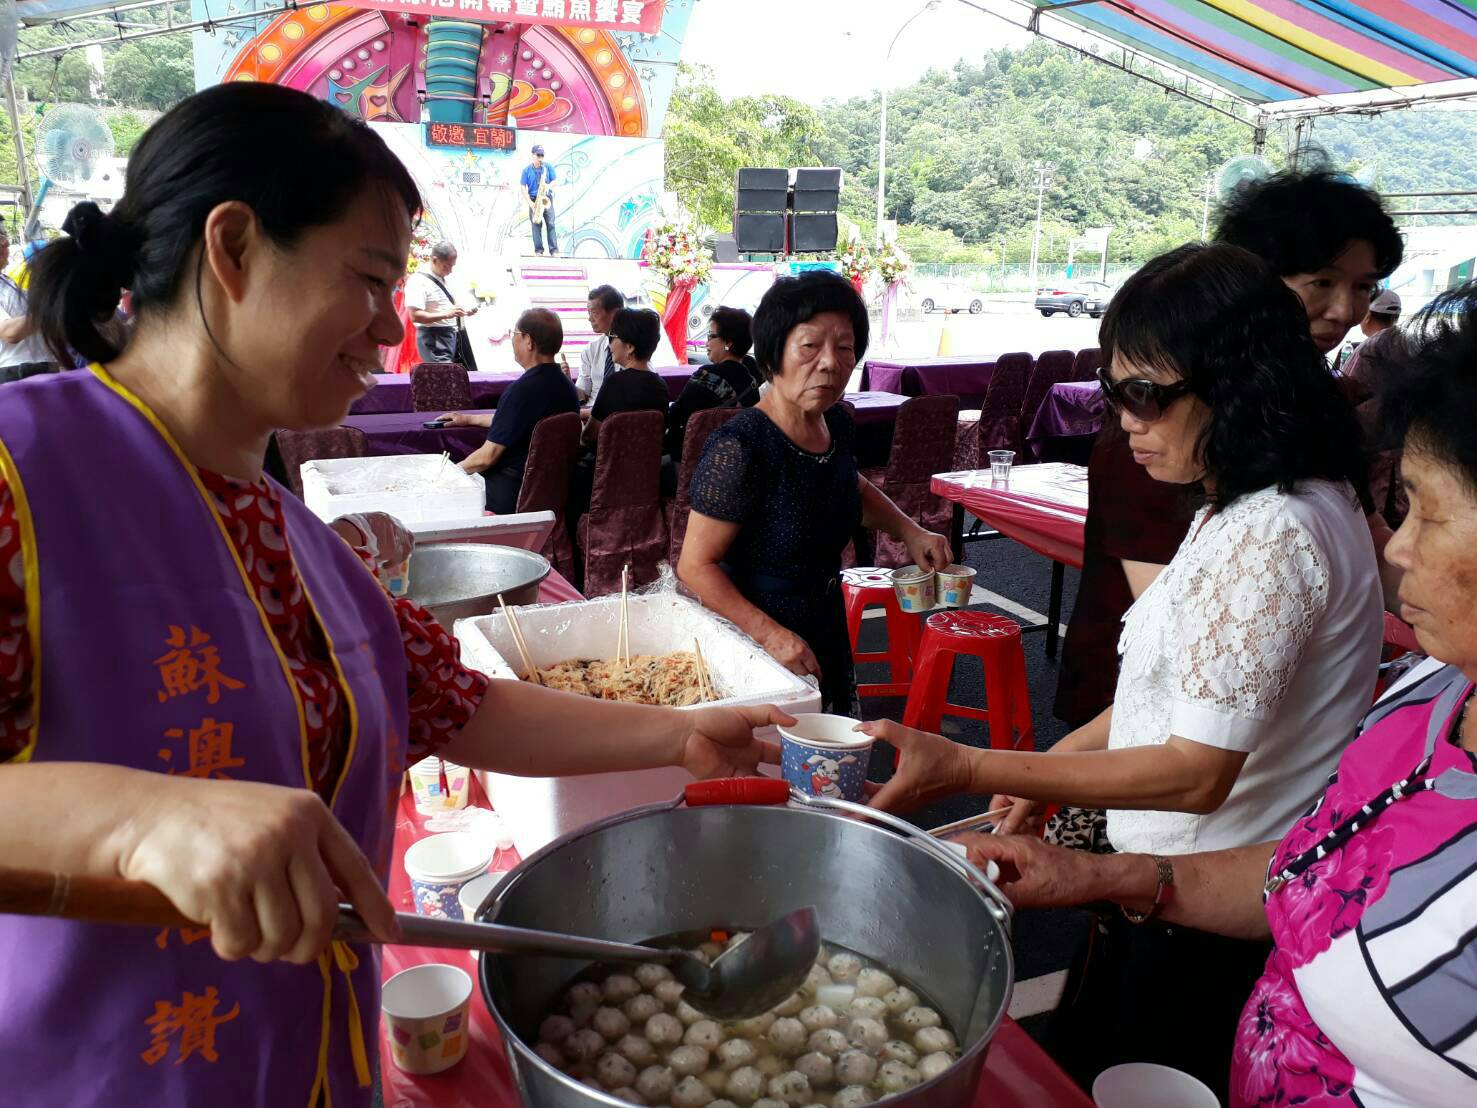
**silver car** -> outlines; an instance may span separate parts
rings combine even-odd
[[[1050,317],[1058,312],[1063,312],[1074,318],[1085,314],[1093,318],[1100,318],[1105,312],[1112,295],[1112,286],[1100,281],[1082,281],[1043,287],[1037,290],[1034,306],[1044,317]]]

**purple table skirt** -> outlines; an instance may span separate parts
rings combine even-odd
[[[880,424],[892,424],[896,422],[898,409],[909,398],[904,395],[877,390],[847,393],[844,399],[851,403],[855,411],[855,423],[859,426],[868,426]]]
[[[355,427],[366,434],[371,454],[377,456],[412,454],[438,454],[447,450],[454,461],[461,461],[486,441],[486,429],[471,427],[450,427],[439,430],[425,428],[422,424],[436,413],[374,413],[363,415],[350,415],[343,422],[343,426]]]
[[[352,405],[351,414],[355,416],[388,413],[407,413],[411,411],[410,380],[409,375],[393,374],[379,374],[376,386]],[[481,408],[495,407],[498,400],[522,371],[472,372],[469,377],[474,405]],[[656,367],[655,371],[666,381],[671,399],[675,401],[690,378],[695,367]]]
[[[982,402],[994,369],[995,357],[967,356],[899,361],[870,361],[864,369],[863,388],[909,396],[954,394],[960,396],[962,408],[978,408]]]
[[[1041,457],[1044,444],[1053,439],[1096,435],[1102,425],[1105,403],[1101,388],[1096,382],[1069,382],[1055,384],[1045,397],[1032,422],[1027,435],[1028,442],[1037,457]]]

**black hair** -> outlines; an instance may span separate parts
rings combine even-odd
[[[1400,320],[1400,313],[1392,313],[1376,312],[1371,310],[1367,313],[1371,318],[1387,326],[1393,326]]]
[[[1389,448],[1403,443],[1406,450],[1429,454],[1433,458],[1460,471],[1470,490],[1477,494],[1477,427],[1471,415],[1477,411],[1477,282],[1471,282],[1438,296],[1404,329],[1404,342],[1381,345],[1388,364],[1378,381],[1383,436]]]
[[[1245,248],[1264,260],[1279,277],[1318,272],[1333,262],[1354,241],[1368,242],[1373,249],[1378,277],[1387,278],[1402,261],[1404,245],[1400,233],[1377,193],[1324,166],[1304,171],[1286,171],[1261,180],[1243,183],[1220,207],[1214,239]]]
[[[563,327],[559,316],[548,308],[532,308],[524,311],[518,318],[514,328],[531,338],[536,352],[543,356],[551,358],[560,352],[563,342]]]
[[[458,256],[458,252],[454,244],[448,240],[442,240],[433,246],[431,252],[432,258],[444,260],[449,259],[453,259]]]
[[[781,370],[784,346],[791,330],[820,314],[836,311],[849,317],[852,324],[856,358],[859,362],[864,356],[869,340],[869,320],[865,304],[850,282],[837,273],[827,270],[812,270],[797,276],[778,278],[763,297],[752,320],[753,350],[760,371],[765,381],[772,381]]]
[[[1350,482],[1363,500],[1367,499],[1367,473],[1358,421],[1311,338],[1301,301],[1257,256],[1235,245],[1192,243],[1149,261],[1119,289],[1102,321],[1100,339],[1105,367],[1125,363],[1183,378],[1211,411],[1197,449],[1215,483],[1207,498],[1216,509],[1224,508],[1241,496],[1273,485],[1286,494],[1301,480],[1318,478]]]
[[[598,301],[601,307],[607,311],[615,311],[625,307],[625,299],[623,294],[613,286],[608,284],[604,284],[591,289],[587,296],[587,301]]]
[[[187,97],[150,127],[129,158],[123,197],[107,215],[89,201],[76,206],[62,227],[67,232],[31,259],[28,308],[35,330],[64,365],[73,362],[69,347],[93,361],[108,361],[120,351],[99,328],[116,312],[124,288],[131,290],[133,310],[143,316],[175,304],[191,268],[197,303],[202,260],[190,266],[210,212],[224,202],[239,201],[252,208],[265,234],[278,245],[291,246],[306,230],[334,222],[365,188],[381,186],[390,202],[417,218],[423,206],[419,191],[405,167],[370,127],[328,102],[282,86],[255,82],[228,82]]]
[[[609,334],[611,338],[618,338],[630,345],[637,360],[644,362],[650,359],[660,341],[660,317],[654,310],[623,308],[614,314]]]
[[[718,337],[728,346],[731,357],[742,360],[752,347],[752,316],[745,310],[724,306],[720,306],[713,311],[710,322]]]

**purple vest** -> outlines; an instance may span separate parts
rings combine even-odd
[[[273,598],[255,593],[193,467],[145,407],[96,367],[7,385],[0,400],[0,472],[12,486],[21,515],[33,642],[39,641],[39,697],[30,760],[103,762],[151,771],[305,787],[308,773],[301,704],[265,615]],[[0,916],[0,1100],[8,1105],[293,1106],[369,1104],[368,1063],[376,1054],[380,964],[369,948],[338,944],[310,966],[221,961],[199,933]],[[281,492],[282,526],[348,695],[352,745],[332,791],[331,810],[384,875],[388,870],[398,781],[407,756],[406,660],[393,608],[358,558],[290,493]],[[57,819],[88,797],[57,797]]]

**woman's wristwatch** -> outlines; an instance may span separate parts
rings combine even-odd
[[[1173,867],[1167,858],[1157,855],[1151,855],[1157,869],[1157,882],[1153,901],[1147,912],[1136,912],[1120,905],[1123,915],[1132,924],[1143,924],[1157,917],[1173,899],[1175,879]]]

